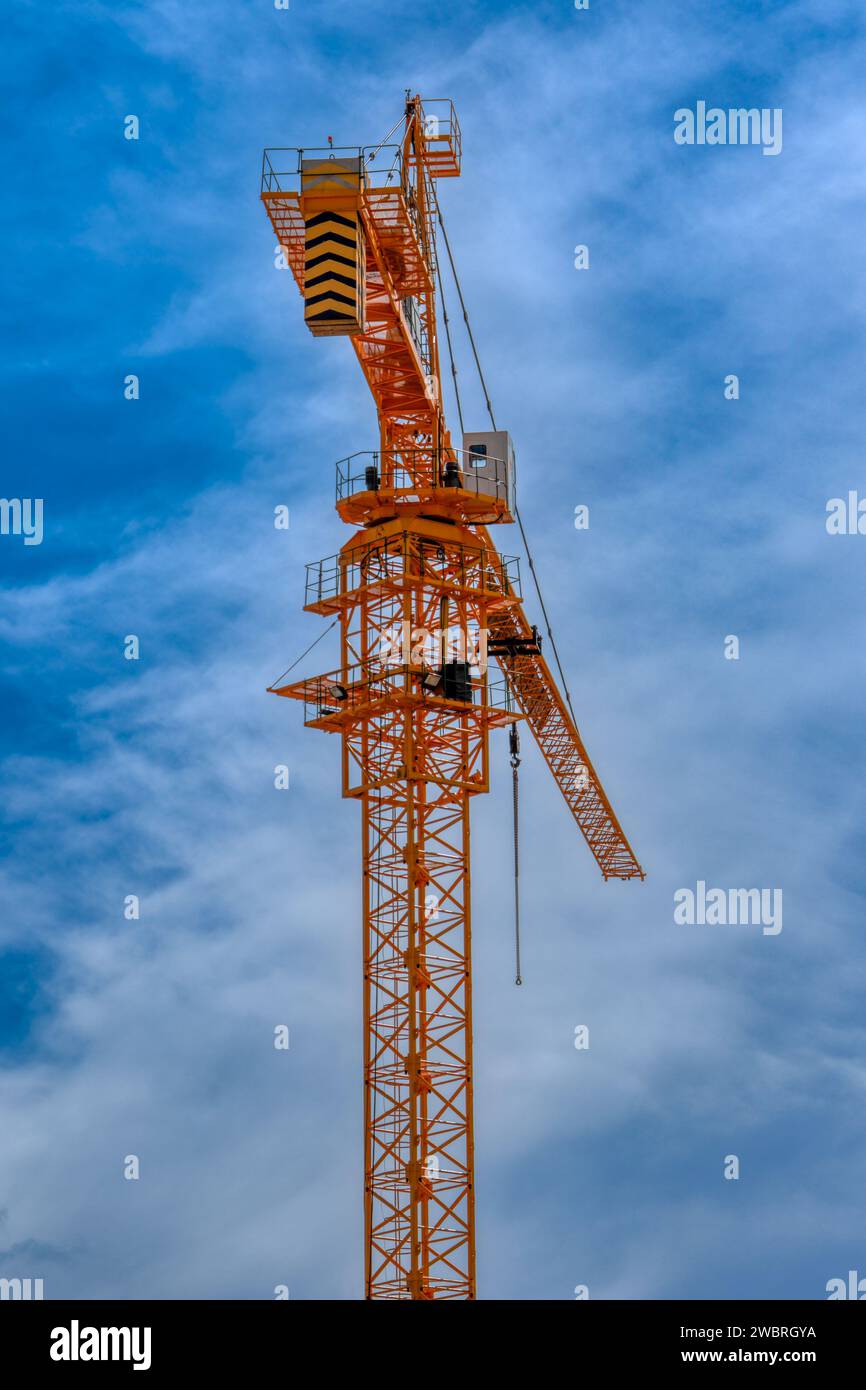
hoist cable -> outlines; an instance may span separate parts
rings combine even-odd
[[[494,431],[497,427],[458,274],[437,194],[433,187],[433,195],[438,221],[441,228],[452,273],[487,409]],[[525,529],[516,504],[514,511],[526,553],[536,592],[569,711],[576,730],[577,723],[566,678],[559,655]],[[450,352],[450,332],[448,338]]]
[[[337,616],[332,622],[288,668],[275,680],[271,684],[268,689],[273,690],[282,679],[287,674],[327,635],[340,619]]]
[[[492,408],[474,338],[464,298],[451,247],[441,210],[436,189],[431,183],[432,192],[438,219],[442,232],[455,285],[459,299],[482,389],[484,393],[486,405],[494,430],[497,428]]]
[[[520,762],[519,753],[519,737],[517,733],[516,725],[511,725],[510,742],[513,788],[514,871],[515,940],[515,985],[522,985],[520,953],[520,910],[519,887],[519,811],[518,770]]]
[[[371,154],[367,156],[368,164],[372,162],[405,119],[405,112],[398,120]]]
[[[453,349],[450,331],[450,323],[446,306],[440,266],[437,260],[436,273],[441,303],[454,389],[461,432],[461,436],[465,431],[461,402],[457,378],[457,369]]]
[[[564,671],[559,656],[549,617],[547,612],[528,541],[519,511],[515,505],[514,510],[523,542],[537,595],[543,616],[565,696],[575,729],[577,729],[577,723]]]

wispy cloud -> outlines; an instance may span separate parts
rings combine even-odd
[[[857,539],[825,536],[824,500],[858,485],[862,434],[862,29],[855,6],[737,4],[683,14],[683,6],[468,6],[451,16],[390,5],[293,4],[289,14],[227,4],[79,7],[93,62],[63,90],[70,117],[57,164],[69,267],[52,254],[57,232],[21,214],[37,254],[22,272],[20,346],[28,365],[12,377],[9,443],[46,499],[46,543],[17,565],[0,614],[7,705],[30,715],[4,762],[1,952],[37,951],[40,996],[23,1039],[0,1033],[0,1188],[7,1211],[0,1274],[46,1277],[46,1296],[268,1297],[283,1282],[299,1297],[357,1297],[360,1277],[360,1010],[359,831],[355,805],[339,801],[338,750],[263,688],[322,628],[300,610],[304,561],[335,552],[345,536],[331,509],[334,458],[376,444],[375,418],[347,344],[310,341],[256,195],[261,145],[382,136],[408,83],[459,98],[466,176],[441,194],[500,421],[517,438],[521,497],[586,741],[649,874],[646,884],[601,884],[537,755],[525,748],[523,870],[526,986],[512,989],[506,750],[495,748],[495,794],[473,807],[478,1144],[482,1274],[486,1296],[569,1298],[576,1282],[611,1297],[821,1296],[827,1278],[863,1258],[856,1237],[864,1143],[854,1120],[862,1101],[862,572]],[[673,924],[672,892],[697,880],[783,886],[786,924],[779,938]],[[673,110],[698,97],[785,108],[784,154],[675,147]],[[122,115],[140,109],[146,133],[135,150],[123,144]],[[467,421],[484,423],[462,348]],[[121,402],[124,371],[141,372],[142,400]],[[741,1156],[740,1183],[723,1181],[723,1156]],[[333,650],[323,643],[301,669],[327,669]],[[575,243],[590,244],[591,270],[572,269]],[[293,509],[288,534],[270,523],[278,502]],[[275,764],[291,765],[290,792],[273,789]],[[722,658],[725,634],[741,636],[740,662]],[[287,1055],[271,1045],[276,1023],[292,1029]],[[726,373],[741,376],[741,400],[723,400]],[[576,503],[591,506],[590,531],[573,530]],[[141,1181],[124,1181],[123,1158],[140,1155]],[[46,100],[46,77],[31,63],[32,98]],[[141,661],[123,660],[126,634],[141,637]],[[126,895],[141,896],[141,920],[123,918]],[[575,1025],[590,1027],[590,1050],[574,1050]]]

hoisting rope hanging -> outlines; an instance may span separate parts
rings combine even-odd
[[[519,749],[519,736],[516,724],[511,724],[509,732],[509,739],[513,784],[514,865],[515,938],[515,985],[522,985],[520,953],[520,911],[519,888],[519,810],[518,787],[518,769],[520,764]]]

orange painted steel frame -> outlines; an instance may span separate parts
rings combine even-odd
[[[278,688],[276,693],[305,701],[307,724],[342,735],[343,795],[359,799],[362,809],[363,897],[366,1296],[371,1299],[471,1299],[475,1297],[469,797],[489,790],[489,729],[525,718],[605,877],[643,877],[543,657],[533,645],[509,652],[508,643],[533,637],[511,570],[498,554],[483,522],[492,519],[467,487],[443,484],[442,460],[455,459],[442,407],[433,277],[435,262],[433,179],[459,174],[460,138],[450,102],[444,135],[417,96],[407,101],[397,184],[378,187],[362,176],[359,203],[366,255],[366,301],[364,327],[350,337],[377,406],[381,440],[373,479],[338,504],[341,516],[362,527],[345,543],[333,573],[307,608],[341,618],[340,671]],[[504,691],[497,697],[482,663],[471,678],[471,701],[435,681],[449,657],[449,633],[483,633],[500,644]],[[261,196],[303,292],[304,194],[268,183]],[[438,664],[415,638],[431,632],[440,648]],[[404,302],[412,298],[417,319],[413,327]]]

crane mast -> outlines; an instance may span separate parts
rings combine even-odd
[[[372,147],[264,151],[261,197],[304,299],[305,322],[315,336],[349,335],[377,407],[379,447],[337,465],[337,511],[354,530],[338,554],[307,566],[306,609],[340,621],[340,665],[333,671],[272,689],[304,703],[306,724],[341,737],[343,795],[359,800],[362,815],[363,923],[365,1291],[369,1299],[474,1299],[475,1291],[469,799],[489,790],[489,730],[526,720],[605,877],[644,877],[602,788],[523,611],[518,562],[498,552],[487,527],[513,520],[513,463],[497,434],[452,443],[443,411],[435,301],[437,180],[460,174],[460,134],[452,102],[407,97],[400,139]],[[488,647],[500,667],[497,679],[488,664]]]

